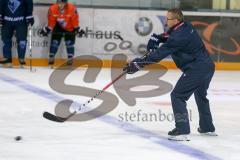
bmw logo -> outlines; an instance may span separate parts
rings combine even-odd
[[[135,31],[141,36],[146,36],[152,32],[153,26],[153,25],[150,19],[146,17],[142,17],[140,18],[139,19],[137,23],[136,21],[135,27]]]

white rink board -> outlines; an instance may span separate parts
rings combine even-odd
[[[137,49],[140,44],[146,44],[149,37],[152,32],[163,32],[163,27],[161,23],[158,19],[156,15],[160,14],[164,15],[165,12],[153,11],[126,10],[106,9],[96,9],[86,8],[80,9],[79,7],[80,23],[80,27],[91,32],[96,34],[94,37],[90,36],[76,39],[76,56],[85,55],[95,55],[101,58],[107,59],[110,58],[111,60],[113,54],[123,53],[127,55],[134,55],[138,53]],[[35,22],[33,30],[33,58],[47,58],[50,44],[50,36],[46,37],[40,37],[38,34],[38,30],[47,24],[47,12],[49,7],[45,6],[35,6],[34,11]],[[135,30],[135,25],[138,21],[140,17],[149,17],[149,18],[153,24],[153,28],[149,34],[145,36],[139,36]],[[119,48],[119,44],[121,43],[121,40],[113,36],[114,33],[120,34],[125,40],[132,42],[132,50],[124,49],[124,50]],[[66,58],[66,53],[64,43],[62,43],[58,51],[58,57]],[[104,50],[105,44],[110,42],[117,46],[113,51],[108,51]],[[16,57],[16,45],[14,42],[13,53],[14,57]],[[108,35],[102,35],[106,33]],[[15,38],[12,39],[15,41]]]
[[[77,8],[80,16],[80,27],[92,33],[97,34],[94,36],[90,36],[81,38],[77,38],[75,48],[76,46],[76,56],[85,55],[95,55],[100,58],[105,59],[111,59],[113,55],[121,53],[127,55],[132,58],[137,55],[143,53],[139,53],[139,45],[146,45],[149,38],[152,33],[162,33],[164,30],[163,24],[163,20],[159,20],[166,14],[166,11],[135,10],[119,9],[104,9],[82,8]],[[40,37],[38,34],[38,30],[47,24],[47,14],[49,6],[34,6],[34,12],[35,22],[33,30],[33,58],[47,58],[50,44],[50,37]],[[210,14],[209,12],[184,12],[184,14],[189,16],[192,15],[212,16],[235,17],[240,15],[237,12],[236,14],[215,12]],[[135,26],[139,21],[140,18],[147,18],[148,20],[145,25],[148,26],[152,23],[152,27],[148,27],[144,28],[148,31],[145,35],[141,35],[136,32]],[[120,46],[121,40],[116,38],[115,34],[120,34],[124,40],[130,41],[132,45],[131,49],[122,49],[118,46]],[[62,44],[58,51],[57,57],[66,58],[66,54],[65,47],[62,42]],[[106,51],[104,48],[107,43],[112,43],[109,48],[113,47],[117,47],[111,51]],[[13,53],[13,57],[17,57],[16,54],[16,45],[14,41]],[[0,50],[0,55],[2,55],[2,50]],[[2,48],[2,42],[0,47]],[[27,51],[27,57],[29,52]],[[15,41],[15,38],[12,39]]]

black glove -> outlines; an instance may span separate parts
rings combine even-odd
[[[34,22],[34,17],[32,16],[27,16],[26,18],[26,22],[28,26],[33,26]]]
[[[48,27],[47,26],[43,27],[43,28],[39,30],[39,34],[42,36],[47,37],[48,35],[51,31],[52,30]]]
[[[140,70],[140,69],[144,67],[144,60],[140,58],[136,58],[129,63],[123,68],[123,71],[125,71],[129,74],[133,74]]]
[[[153,50],[157,49],[160,43],[162,43],[166,42],[167,38],[168,40],[168,35],[167,33],[163,33],[159,35],[158,35],[154,33],[155,34],[152,34],[148,42],[147,47],[147,51]]]
[[[84,30],[82,29],[79,28],[81,27],[76,27],[75,29],[74,27],[74,32],[77,36],[81,38],[84,34],[86,34]]]
[[[4,26],[3,25],[3,17],[0,13],[0,27]]]

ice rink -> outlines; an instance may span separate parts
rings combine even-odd
[[[58,123],[47,120],[42,117],[42,112],[47,111],[54,113],[54,109],[57,103],[64,99],[73,99],[82,104],[91,97],[62,94],[55,91],[49,86],[49,78],[53,70],[46,68],[38,68],[34,74],[27,69],[8,69],[0,68],[0,100],[1,104],[0,109],[0,160],[104,160],[172,160],[207,159],[211,160],[216,159],[238,160],[240,155],[240,107],[240,71],[216,71],[209,89],[209,97],[211,104],[211,109],[216,130],[218,137],[207,137],[199,135],[197,131],[198,125],[198,114],[196,104],[192,97],[188,102],[188,107],[191,124],[191,133],[189,142],[175,142],[167,140],[167,132],[174,128],[174,123],[171,117],[172,111],[169,92],[160,96],[149,98],[137,98],[137,102],[135,106],[130,106],[123,101],[116,92],[115,88],[112,85],[107,91],[118,97],[119,102],[116,108],[112,111],[104,116],[89,121],[81,122],[72,122]],[[102,69],[95,82],[91,83],[87,83],[83,81],[83,77],[87,69],[81,68],[71,73],[66,80],[66,84],[78,86],[83,86],[99,90],[111,81],[111,74],[109,69]],[[177,70],[170,70],[160,79],[174,85],[181,73]],[[144,119],[143,114],[148,115],[159,112],[163,115],[158,120],[154,119]],[[149,90],[155,87],[151,86],[140,86],[133,89],[136,91]],[[94,101],[88,106],[95,108],[99,100]],[[126,114],[139,115],[140,112],[142,117],[127,117]],[[22,141],[16,141],[13,139],[17,136],[22,136]],[[133,77],[146,73],[142,71],[137,74]]]

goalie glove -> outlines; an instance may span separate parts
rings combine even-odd
[[[76,27],[75,29],[74,27],[74,32],[77,36],[81,38],[84,34],[86,34],[84,30],[82,29],[79,28],[81,27]]]
[[[42,36],[47,37],[48,35],[51,31],[51,29],[47,26],[43,27],[41,30],[40,28],[39,34]]]

